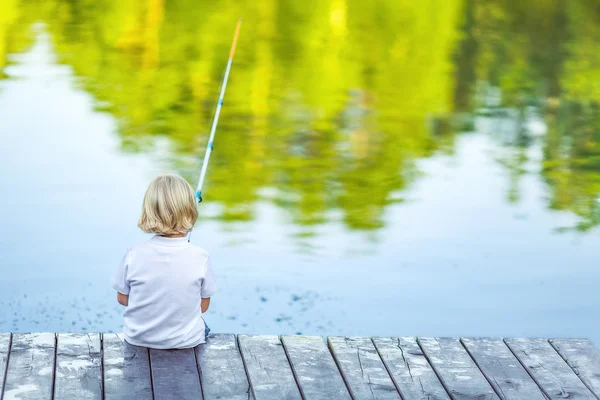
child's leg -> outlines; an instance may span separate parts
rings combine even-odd
[[[209,332],[210,334],[210,329],[206,323],[205,319],[203,318],[205,325],[205,338],[208,338]]]

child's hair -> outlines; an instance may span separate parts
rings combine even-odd
[[[142,213],[139,220],[138,225],[144,232],[162,235],[185,234],[192,230],[198,216],[196,204],[196,200],[193,190],[187,181],[178,175],[172,174],[165,174],[157,177],[152,181],[146,192],[143,202]]]

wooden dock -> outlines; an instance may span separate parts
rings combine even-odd
[[[0,389],[2,400],[25,399],[85,399],[184,400],[188,399],[323,400],[477,399],[536,400],[553,399],[600,400],[600,352],[588,339],[524,339],[383,337],[379,338],[352,337],[272,336],[258,336],[223,334],[211,335],[205,345],[183,350],[154,350],[128,345],[118,334],[0,334]]]

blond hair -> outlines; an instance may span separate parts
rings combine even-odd
[[[195,197],[192,189],[188,182],[180,176],[173,174],[165,174],[157,177],[152,181],[145,194],[142,209],[142,213],[139,220],[138,225],[144,232],[162,235],[185,234],[192,230],[198,216]]]

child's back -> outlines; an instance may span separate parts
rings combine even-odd
[[[156,235],[148,241],[135,246],[128,250],[112,279],[112,285],[118,292],[119,302],[127,306],[124,316],[124,337],[130,344],[160,349],[193,347],[205,341],[205,326],[202,316],[202,303],[213,295],[215,290],[215,281],[208,255],[204,250],[189,243],[184,233],[170,229],[154,229],[156,221],[147,222],[160,216],[154,215],[149,217],[146,208],[147,198],[153,198],[147,193],[140,225],[145,231],[162,232],[167,231],[166,235]],[[169,203],[169,199],[165,200],[159,196],[154,203],[160,204]],[[155,215],[166,211],[157,205]],[[193,204],[195,211],[195,200],[189,187]],[[177,214],[172,209],[167,215]],[[171,208],[177,209],[176,203]],[[171,180],[177,178],[166,176]],[[186,193],[185,200],[189,200]]]

